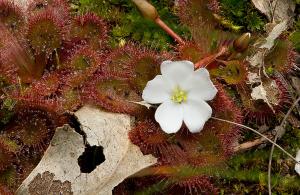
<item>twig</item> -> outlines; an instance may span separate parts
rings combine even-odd
[[[54,49],[55,53],[55,57],[57,64],[57,68],[58,70],[61,66],[59,57],[57,49]]]
[[[274,23],[275,21],[274,22],[275,18],[274,16],[275,16],[276,7],[277,9],[278,0],[275,0],[275,4],[272,10],[271,11],[271,13],[272,21],[270,22]],[[272,7],[274,3],[273,1],[271,4],[271,9]]]
[[[213,119],[220,121],[225,122],[239,126],[249,130],[259,135],[275,145],[278,148],[282,151],[297,163],[299,163],[296,159],[295,157],[294,157],[280,146],[276,143],[274,142],[266,136],[254,129],[250,127],[237,123],[227,120],[215,117],[210,117]]]
[[[239,152],[243,151],[248,150],[254,147],[262,144],[268,141],[264,138],[262,137],[251,141],[245,142],[241,144],[240,144],[234,148],[234,152]],[[265,135],[270,139],[274,136],[270,135]]]
[[[274,145],[275,145],[278,138],[279,133],[276,133],[273,144],[271,148],[269,159],[268,170],[268,187],[269,195],[272,195],[271,186],[271,174],[272,158],[274,150]],[[286,121],[288,117],[291,113],[294,108],[298,103],[300,101],[300,97],[298,97],[298,98],[293,104],[288,111],[284,117],[280,125],[280,127],[285,128]]]

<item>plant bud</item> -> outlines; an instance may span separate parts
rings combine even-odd
[[[145,0],[132,0],[138,8],[142,15],[146,18],[154,21],[157,17],[158,19],[158,14],[156,8],[150,4],[150,3]]]
[[[251,34],[249,33],[245,33],[238,38],[234,40],[233,45],[234,50],[241,53],[245,51],[248,47],[250,42]]]

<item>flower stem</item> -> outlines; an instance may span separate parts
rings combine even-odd
[[[202,59],[195,64],[195,67],[196,69],[202,67],[206,67],[213,62],[217,60],[217,58],[225,54],[228,50],[226,47],[221,47],[218,53],[214,54],[213,54]]]
[[[181,37],[177,34],[168,26],[160,19],[157,11],[155,7],[146,0],[132,0],[132,1],[137,7],[140,11],[141,13],[144,17],[153,21],[157,24],[168,34],[173,38],[180,44],[184,44],[185,43]]]
[[[181,37],[177,34],[169,27],[158,17],[155,19],[155,23],[157,24],[167,33],[173,38],[180,44],[184,44],[185,43]]]

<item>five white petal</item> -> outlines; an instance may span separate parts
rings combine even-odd
[[[181,128],[183,121],[189,129],[192,133],[200,132],[204,126],[205,122],[211,117],[212,111],[211,107],[205,102],[211,100],[215,97],[217,90],[210,79],[209,73],[205,68],[201,68],[195,71],[194,70],[194,63],[187,61],[178,61],[174,62],[170,61],[164,61],[161,65],[161,71],[162,75],[158,75],[152,80],[148,82],[143,92],[142,96],[145,101],[152,104],[161,104],[157,109],[155,115],[155,119],[166,133],[175,133]],[[187,100],[183,102],[179,103],[172,101],[171,97],[176,87],[178,87],[186,92],[187,96]]]

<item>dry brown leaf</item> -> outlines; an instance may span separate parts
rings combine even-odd
[[[289,20],[293,15],[295,8],[295,2],[292,0],[252,0],[252,2],[257,9],[261,12],[266,15],[269,21],[273,23],[274,22],[279,22],[285,20]]]
[[[269,20],[271,20],[271,9],[270,0],[252,0],[252,2],[257,9],[268,17]]]
[[[272,30],[265,39],[265,43],[258,48],[265,49],[266,49],[270,50],[274,45],[274,40],[278,38],[287,28],[288,27],[287,24],[288,23],[287,20],[283,20],[283,21],[274,26]]]
[[[267,103],[270,108],[274,111],[274,110],[268,98],[268,96],[267,92],[262,84],[260,84],[260,85],[253,88],[251,93],[251,97],[255,100],[262,100],[266,103]]]
[[[68,186],[68,193],[76,195],[103,195],[112,194],[112,189],[126,178],[140,170],[156,163],[156,159],[150,155],[143,155],[138,147],[132,144],[128,138],[128,132],[131,128],[132,119],[129,115],[110,113],[104,112],[92,107],[86,106],[77,111],[75,114],[80,122],[87,137],[87,142],[92,146],[97,146],[101,145],[104,149],[105,161],[99,165],[90,173],[86,174],[80,172],[80,168],[77,162],[78,157],[83,153],[84,149],[83,137],[67,125],[57,129],[48,149],[39,164],[25,180],[19,188],[16,194],[29,195],[37,194],[35,190],[44,189],[53,189],[57,191],[67,190],[63,186]],[[44,182],[45,175],[52,176],[50,177],[51,181]],[[39,194],[46,194],[44,191]],[[31,186],[37,186],[36,189]],[[53,191],[47,191],[48,194]]]
[[[261,78],[260,77],[257,73],[253,72],[255,73],[248,71],[247,80],[248,78],[247,84],[251,84],[260,83],[261,82]]]
[[[280,96],[278,87],[275,80],[268,80],[270,81],[266,81],[257,86],[253,88],[252,87],[251,97],[255,100],[262,100],[266,103],[267,103],[270,108],[275,112],[273,108],[273,106],[277,106],[279,103],[279,96]]]
[[[261,67],[262,67],[264,63],[264,59],[267,53],[272,49],[274,45],[274,41],[287,29],[287,21],[282,21],[273,27],[273,28],[266,38],[265,38],[261,44],[261,41],[257,42],[259,43],[253,44],[256,46],[256,50],[257,52],[251,56],[247,58],[247,60],[250,64],[251,66],[260,68]]]
[[[12,0],[12,2],[13,2],[17,5],[21,7],[21,8],[25,10],[26,9],[27,9],[29,5],[33,0]]]
[[[288,27],[287,20],[285,20],[275,25],[274,25],[272,29],[264,40],[260,40],[254,44],[256,51],[252,56],[247,57],[246,61],[247,60],[256,72],[248,72],[247,83],[251,85],[257,83],[261,84],[253,88],[252,87],[251,97],[255,100],[263,100],[272,110],[274,112],[273,106],[278,104],[277,94],[278,92],[277,85],[273,82],[265,84],[261,78],[261,72],[263,72],[268,79],[268,75],[266,73],[264,64],[265,62],[265,57],[271,50],[274,46],[274,42]]]

